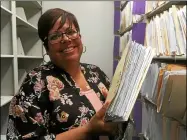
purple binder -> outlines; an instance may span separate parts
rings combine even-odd
[[[114,58],[119,56],[119,52],[120,42],[120,37],[119,36],[115,36],[114,39],[114,45],[113,56]]]
[[[137,15],[135,14],[140,15],[145,13],[145,0],[140,0],[142,1],[133,1],[133,14],[135,15]]]
[[[120,10],[115,10],[114,13],[114,35],[120,28]]]
[[[146,23],[135,23],[133,24],[132,33],[132,40],[137,42],[138,43],[142,44],[143,46],[144,44],[145,35]]]
[[[133,112],[135,124],[135,128],[137,133],[141,133],[142,131],[142,105],[141,101],[137,100],[134,106]]]

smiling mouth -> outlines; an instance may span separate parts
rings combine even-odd
[[[75,47],[69,47],[61,51],[63,53],[69,53],[73,52]]]

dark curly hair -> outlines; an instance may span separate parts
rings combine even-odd
[[[80,32],[80,30],[78,22],[75,16],[71,13],[59,8],[53,8],[55,9],[51,9],[47,10],[44,14],[43,13],[39,19],[38,24],[38,33],[39,37],[42,41],[46,50],[48,50],[48,41],[49,40],[45,39],[48,35],[49,32],[52,28],[57,20],[61,17],[61,21],[62,27],[65,23],[67,18],[68,22],[69,21],[71,27],[73,23],[75,27],[78,32]]]

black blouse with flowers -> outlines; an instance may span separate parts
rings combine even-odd
[[[84,96],[80,96],[80,88],[76,85],[74,81],[69,74],[64,71],[60,69],[50,62],[46,64],[38,67],[30,71],[27,75],[19,90],[18,94],[14,96],[11,102],[10,106],[8,123],[7,134],[7,140],[29,139],[36,140],[54,140],[56,135],[79,126],[85,125],[96,112],[91,104],[88,99]],[[102,89],[108,89],[110,84],[109,80],[102,70],[95,65],[85,64],[81,63],[81,69],[91,89],[93,89],[103,104],[105,99],[102,93]],[[94,137],[93,140],[98,140],[98,138]]]

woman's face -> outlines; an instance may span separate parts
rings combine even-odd
[[[68,64],[72,62],[79,62],[83,49],[81,38],[80,34],[78,33],[76,34],[77,31],[73,23],[70,29],[69,21],[67,19],[65,23],[61,28],[61,18],[59,18],[56,22],[53,27],[49,32],[48,41],[48,48],[49,48],[47,52],[50,58],[56,65],[61,66],[64,64]],[[61,41],[55,41],[57,37],[57,32],[60,36],[62,32],[66,34],[63,34],[61,39],[59,40]],[[71,37],[72,33],[75,36]],[[69,36],[69,37],[67,36],[68,34]],[[50,41],[51,40],[53,41]]]

